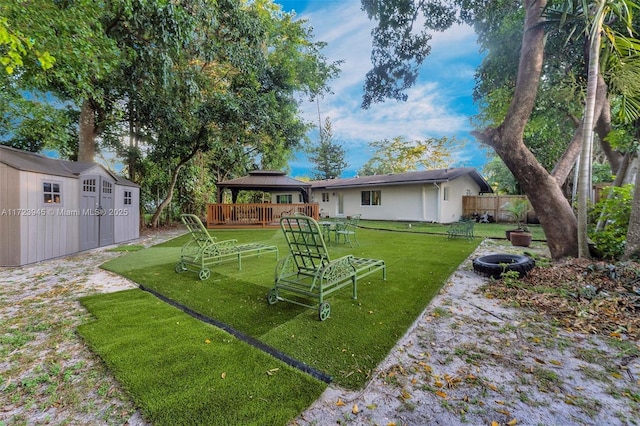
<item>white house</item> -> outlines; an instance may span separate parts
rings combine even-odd
[[[316,181],[311,182],[311,201],[319,203],[321,216],[343,216],[361,214],[363,219],[376,220],[421,221],[443,223],[455,222],[462,217],[462,197],[466,195],[476,195],[493,192],[490,186],[475,168],[451,168],[436,170],[428,170],[402,173]]]
[[[52,158],[0,145],[0,266],[18,266],[70,254],[89,249],[118,243],[138,238],[140,218],[139,205],[139,185],[115,175],[99,164],[84,162],[74,162]]]

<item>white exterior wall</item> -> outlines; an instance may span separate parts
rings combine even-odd
[[[436,184],[415,184],[380,186],[362,187],[341,189],[333,188],[312,190],[311,201],[319,203],[321,216],[327,215],[331,217],[361,214],[363,219],[376,220],[411,221],[449,223],[459,220],[462,215],[462,195],[479,195],[479,186],[471,177],[464,175],[453,181]],[[361,191],[381,191],[381,205],[361,206]],[[322,193],[329,193],[329,202],[322,202]],[[341,194],[343,199],[343,208],[341,213],[339,207],[339,201]],[[444,187],[448,193],[448,200],[444,200]]]
[[[140,210],[139,206],[140,196],[140,189],[137,187],[124,186],[115,184],[114,193],[114,243],[119,243],[139,238],[140,216]],[[131,191],[131,204],[125,206],[124,201],[125,191]]]
[[[463,211],[462,206],[462,197],[465,195],[479,195],[479,188],[476,182],[471,177],[464,175],[453,181],[441,184],[440,198],[442,207],[441,210],[441,223],[448,223],[455,222],[461,219]],[[448,201],[443,200],[445,187],[448,187]]]
[[[20,264],[27,264],[74,253],[79,250],[79,218],[80,214],[79,205],[79,179],[21,171],[19,171],[20,207],[24,213],[20,217]],[[61,204],[44,204],[43,189],[43,182],[61,183]]]

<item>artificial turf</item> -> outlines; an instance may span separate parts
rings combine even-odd
[[[378,230],[358,229],[359,247],[329,246],[330,255],[334,258],[347,254],[386,260],[387,280],[383,282],[381,274],[370,275],[358,282],[358,300],[352,300],[349,288],[333,294],[328,300],[331,304],[331,317],[325,321],[318,321],[316,311],[284,302],[268,305],[265,297],[274,280],[275,257],[271,254],[245,260],[241,272],[233,261],[213,268],[210,279],[202,281],[192,272],[177,274],[174,269],[179,259],[181,246],[189,239],[187,235],[144,250],[128,253],[105,264],[104,268],[118,273],[203,315],[224,323],[306,364],[331,376],[336,383],[350,389],[361,389],[371,377],[375,369],[402,336],[457,267],[475,248],[480,240],[469,241],[462,239],[447,240],[446,236],[390,232]],[[280,230],[226,230],[213,232],[220,239],[236,238],[241,242],[257,242],[279,246],[281,258],[289,252]],[[110,330],[109,311],[104,311],[101,343],[96,343],[96,338],[83,334],[96,350],[109,343]],[[93,312],[91,303],[110,296],[104,295],[82,301]],[[241,358],[229,353],[228,363],[240,362]],[[121,364],[134,362],[128,359],[124,361],[111,361],[114,368]],[[304,400],[313,398],[317,391],[312,390]],[[159,316],[149,322],[163,321]],[[214,376],[217,372],[203,371]],[[228,398],[217,393],[218,398]]]

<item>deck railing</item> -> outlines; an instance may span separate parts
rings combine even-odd
[[[319,218],[319,203],[297,204],[277,204],[257,203],[255,204],[209,204],[207,207],[207,227],[224,226],[277,226],[281,217],[300,213],[318,220]]]

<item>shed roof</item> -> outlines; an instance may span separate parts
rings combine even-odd
[[[312,189],[332,189],[377,186],[399,185],[429,183],[442,183],[451,181],[463,176],[468,175],[477,183],[480,188],[480,192],[488,193],[493,192],[489,184],[479,173],[475,168],[469,167],[462,168],[453,168],[433,170],[426,170],[392,174],[376,175],[350,178],[315,181],[311,182]]]
[[[99,164],[90,162],[77,162],[47,157],[39,154],[21,150],[8,146],[0,145],[0,162],[18,170],[64,177],[76,178],[81,174],[95,167],[102,167],[118,184],[126,186],[138,186],[137,184],[114,174]]]

